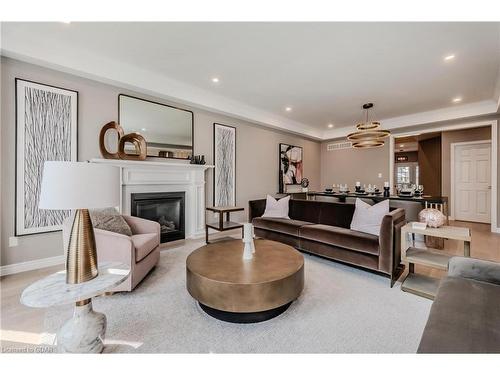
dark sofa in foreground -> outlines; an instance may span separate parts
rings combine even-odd
[[[400,229],[405,223],[405,213],[403,209],[393,209],[384,217],[381,228],[380,236],[360,232],[349,229],[355,208],[355,204],[301,200],[290,200],[289,207],[289,219],[267,218],[261,217],[265,211],[266,199],[249,201],[249,222],[253,223],[256,236],[288,244],[300,250],[335,260],[369,269],[387,275],[391,280],[391,287],[399,277],[403,269],[400,253]]]
[[[500,264],[471,258],[455,257],[449,261],[448,275],[441,282],[432,306],[426,326],[417,353],[500,353]]]

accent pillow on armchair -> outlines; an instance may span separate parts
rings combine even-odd
[[[356,198],[355,205],[355,211],[351,222],[350,229],[378,236],[380,235],[380,230],[383,218],[389,213],[389,200],[384,200],[372,206],[358,198]]]
[[[291,219],[288,215],[289,208],[289,204],[290,196],[285,197],[278,200],[271,196],[267,194],[266,202],[266,206],[265,211],[262,217],[276,218],[280,218]]]
[[[128,224],[122,216],[115,208],[111,207],[112,208],[99,209],[89,211],[91,217],[93,228],[100,229],[121,234],[128,236],[132,236],[132,230]]]

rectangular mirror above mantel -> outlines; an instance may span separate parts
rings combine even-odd
[[[194,116],[192,111],[187,110],[152,101],[119,93],[118,98],[118,121],[126,134],[131,133],[139,133],[145,138],[147,146],[147,157],[177,159],[188,159],[192,157],[193,151]]]

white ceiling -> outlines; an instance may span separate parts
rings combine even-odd
[[[471,108],[477,103],[496,103],[495,90],[500,70],[500,23],[70,23],[3,23],[2,28],[2,52],[7,55],[26,56],[40,60],[52,59],[52,64],[85,69],[83,59],[99,58],[104,73],[104,65],[114,63],[139,68],[142,72],[174,81],[196,91],[197,100],[178,97],[183,101],[209,108],[216,105],[215,100],[208,104],[210,95],[217,99],[223,112],[295,131],[302,127],[304,133],[317,138],[327,138],[335,133],[326,127],[331,122],[336,128],[351,127],[361,119],[361,104],[370,101],[375,103],[375,114],[378,120],[388,119],[451,107]],[[160,87],[163,93],[175,98],[175,84]],[[446,62],[442,58],[453,53],[456,59]],[[72,62],[70,51],[81,51]],[[452,104],[454,97],[462,97],[462,103]],[[213,84],[211,77],[219,77],[220,83]],[[287,106],[293,107],[291,112],[284,111]],[[129,77],[122,73],[124,82]]]

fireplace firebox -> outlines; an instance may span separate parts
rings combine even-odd
[[[185,238],[185,192],[163,192],[159,193],[135,193],[131,194],[131,215],[158,222],[161,227],[161,243],[177,240]]]

